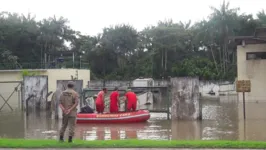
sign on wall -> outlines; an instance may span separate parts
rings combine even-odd
[[[249,80],[238,80],[236,86],[236,91],[239,92],[251,92],[251,81]]]

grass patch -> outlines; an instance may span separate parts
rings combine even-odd
[[[95,141],[90,141],[74,140],[74,143],[69,143],[65,142],[60,144],[57,140],[41,140],[19,139],[0,139],[0,148],[239,148],[264,149],[266,148],[266,142],[254,141],[222,141],[224,140],[218,141],[214,140],[204,141],[177,141],[171,140],[173,141],[148,140],[117,140]]]

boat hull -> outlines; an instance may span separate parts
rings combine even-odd
[[[129,112],[110,113],[98,114],[94,113],[90,114],[85,114],[81,113],[77,114],[77,123],[132,123],[143,122],[147,121],[150,117],[150,114],[148,110],[137,110],[139,111]]]

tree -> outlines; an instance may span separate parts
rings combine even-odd
[[[108,80],[108,79],[129,80],[139,77],[165,78],[169,76],[198,76],[203,80],[213,79],[234,80],[236,73],[236,46],[234,42],[230,41],[229,37],[234,36],[246,36],[253,35],[256,28],[266,25],[266,16],[264,10],[259,11],[255,20],[251,14],[239,14],[239,8],[230,8],[229,3],[224,1],[222,5],[217,8],[211,7],[212,12],[207,20],[202,20],[193,24],[190,21],[186,23],[180,22],[174,22],[171,20],[159,21],[156,25],[148,26],[143,30],[138,32],[133,26],[125,24],[119,24],[104,28],[102,33],[95,36],[85,35],[70,28],[67,19],[62,17],[49,17],[37,22],[32,14],[24,15],[20,15],[15,13],[3,12],[0,13],[0,41],[1,63],[0,67],[11,69],[29,69],[33,65],[37,68],[43,67],[39,64],[46,62],[45,54],[49,54],[48,63],[57,60],[56,53],[63,51],[73,51],[78,55],[82,56],[81,61],[87,62],[93,76],[93,78]],[[65,60],[70,62],[71,60]]]
[[[258,12],[257,15],[259,22],[264,26],[266,26],[266,15],[264,10],[262,10]]]

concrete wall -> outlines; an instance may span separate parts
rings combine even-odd
[[[238,80],[251,80],[251,93],[245,93],[246,104],[246,121],[244,121],[243,116],[243,94],[241,93],[238,94],[239,102],[238,110],[239,120],[239,140],[259,140],[263,139],[266,140],[265,135],[266,131],[261,128],[266,125],[265,119],[266,109],[265,110],[266,104],[266,82],[265,78],[266,72],[266,59],[256,60],[246,60],[246,52],[266,52],[266,44],[254,44],[250,45],[246,45],[245,47],[239,46],[237,48],[237,76]]]
[[[174,119],[178,119],[193,120],[200,119],[201,115],[201,106],[199,100],[199,82],[198,78],[182,77],[178,77],[180,78],[171,78],[171,86],[172,84],[171,93],[172,102],[171,111],[171,118]]]
[[[85,88],[88,82],[89,80],[90,82],[90,71],[88,70],[70,69],[49,69],[48,71],[47,69],[46,75],[48,75],[48,90],[51,91],[56,91],[57,85],[57,80],[71,80],[71,76],[76,77],[77,77],[78,80],[83,80],[83,88]]]
[[[78,79],[79,80],[83,80],[83,87],[84,89],[87,85],[87,84],[90,79],[90,70],[81,69],[46,69],[48,70],[42,69],[38,69],[36,70],[28,70],[30,71],[39,72],[40,75],[47,75],[48,77],[48,92],[52,91],[53,92],[57,91],[56,90],[57,85],[57,80],[71,80],[71,76]],[[3,81],[22,81],[23,79],[22,74],[22,70],[0,70],[0,82]],[[5,98],[9,98],[8,97],[13,91],[17,83],[0,83],[0,89],[1,89],[0,93],[4,94]],[[19,105],[18,93],[14,93],[14,97],[10,98],[9,103],[13,105],[12,106],[17,108],[20,104]],[[52,94],[48,97],[48,102],[51,98]],[[0,105],[4,103],[3,102],[0,98]],[[5,106],[4,108],[8,110],[9,110],[9,108]]]
[[[266,82],[265,78],[266,72],[266,59],[258,60],[246,60],[246,52],[266,52],[266,44],[255,44],[251,45],[246,45],[245,47],[239,46],[237,48],[237,75],[238,80],[251,80],[251,91],[250,93],[246,93],[246,100],[251,102],[252,101],[265,101],[266,99],[266,91],[265,93],[266,87]],[[242,93],[238,93],[240,94],[238,96],[241,101],[242,99]]]
[[[28,108],[34,109],[39,108],[43,110],[46,108],[46,97],[48,93],[48,77],[46,76],[25,76],[24,79],[23,84],[24,82],[23,90],[24,94],[23,95],[25,101],[24,106],[25,109],[26,107],[26,100],[28,99]],[[29,97],[33,96],[34,97],[30,98]]]
[[[105,81],[105,87],[124,87],[131,86],[133,81],[123,81],[115,80],[111,80],[109,81]],[[89,82],[89,86],[91,87],[95,87],[95,88],[99,87],[100,88],[102,87],[104,83],[103,84],[103,80],[93,80]],[[169,82],[170,81],[164,80],[155,80],[154,82],[154,86],[168,86]]]
[[[71,76],[76,77],[80,80],[83,80],[83,87],[85,88],[87,85],[88,81],[90,81],[90,70],[80,69],[48,69],[46,70],[42,69],[39,69],[35,70],[28,70],[38,72],[41,74],[39,75],[48,75],[48,90],[50,91],[54,91],[56,90],[56,86],[57,80],[70,80],[71,78]],[[22,81],[23,79],[22,75],[21,74],[22,70],[0,70],[0,81]]]
[[[209,99],[213,99],[217,100],[222,98],[221,97],[220,95],[234,95],[234,99],[233,97],[232,100],[233,102],[236,98],[235,97],[237,94],[235,90],[235,84],[234,82],[224,81],[199,81],[199,91],[201,95],[201,97]],[[119,89],[125,89],[127,86],[132,85],[132,81],[122,81],[112,80],[110,81],[106,81],[105,83],[105,87],[110,88],[110,89],[116,86],[119,87],[121,88]],[[92,80],[91,82],[90,80],[89,87],[92,88],[98,89],[102,88],[103,84],[103,81],[101,80]],[[169,81],[165,80],[155,80],[154,82],[154,86],[167,86],[169,85]],[[156,98],[158,98],[159,103],[161,100],[161,96],[159,93],[159,97],[157,93]],[[215,95],[212,95],[208,94],[212,89],[214,93],[215,91]],[[160,89],[160,92],[163,92],[164,89]],[[228,97],[224,98],[227,99],[228,99]]]
[[[199,90],[201,94],[202,97],[211,98],[219,98],[221,94],[222,95],[235,95],[237,94],[235,90],[235,84],[234,82],[224,81],[199,81]],[[212,95],[208,94],[211,90],[216,93],[214,94],[216,95]]]

